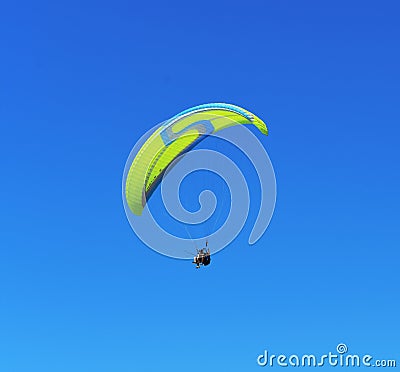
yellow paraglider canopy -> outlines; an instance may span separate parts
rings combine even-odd
[[[178,114],[161,125],[142,146],[134,158],[127,175],[125,189],[128,206],[134,214],[141,215],[144,206],[154,190],[161,181],[163,175],[170,164],[178,157],[188,151],[209,135],[231,126],[247,124],[256,126],[262,134],[268,135],[268,129],[262,120],[250,112],[240,107],[231,104],[221,103],[212,103],[193,107]]]

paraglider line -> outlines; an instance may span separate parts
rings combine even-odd
[[[188,235],[190,239],[194,245],[196,249],[198,249],[196,244],[188,230],[186,225],[184,225],[185,228]]]

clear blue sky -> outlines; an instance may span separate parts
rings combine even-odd
[[[136,2],[118,1],[19,1],[2,3],[0,13],[0,158],[1,179],[0,250],[0,368],[1,372],[256,371],[256,356],[266,348],[275,353],[323,353],[334,350],[338,342],[345,342],[352,352],[370,353],[378,358],[400,358],[399,188],[399,121],[400,9],[397,1],[266,1]],[[121,180],[126,158],[137,139],[153,125],[193,105],[216,101],[236,103],[256,113],[269,123],[270,135],[265,143],[276,172],[278,191],[276,211],[266,235],[253,247],[245,245],[251,225],[239,237],[236,243],[215,256],[209,269],[196,271],[189,262],[169,259],[146,248],[135,236],[125,217],[121,197]]]

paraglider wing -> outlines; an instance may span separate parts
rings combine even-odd
[[[178,157],[191,149],[209,135],[231,126],[247,124],[256,126],[262,133],[267,135],[268,131],[264,122],[253,114],[242,108],[231,104],[219,103],[212,103],[194,107],[184,111],[163,123],[148,139],[142,146],[133,160],[127,175],[125,189],[127,203],[132,212],[136,215],[141,215],[147,201],[160,182],[168,166]]]

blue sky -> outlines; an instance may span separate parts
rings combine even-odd
[[[52,371],[257,371],[256,357],[265,349],[278,353],[323,353],[334,351],[338,342],[345,342],[351,351],[400,361],[399,349],[399,184],[399,49],[398,2],[336,1],[155,2],[19,1],[2,4],[0,14],[0,116],[1,196],[0,235],[0,371]],[[208,270],[195,270],[189,262],[169,259],[146,248],[135,236],[126,219],[121,198],[121,180],[126,158],[138,138],[154,125],[191,106],[214,101],[237,103],[267,120],[271,136],[264,142],[275,169],[278,188],[276,211],[266,235],[254,246],[247,247],[248,225],[235,243],[215,256]]]

